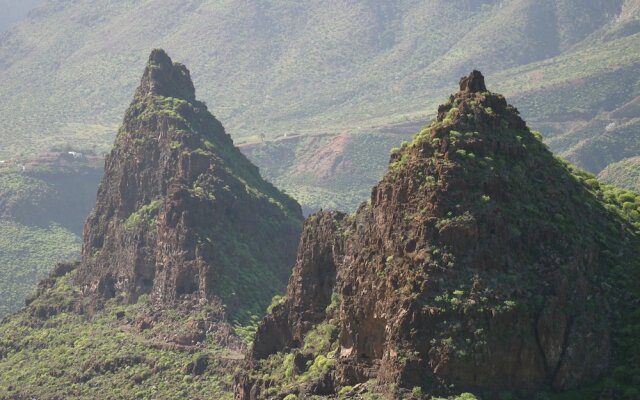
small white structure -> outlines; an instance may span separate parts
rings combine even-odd
[[[77,152],[73,151],[69,151],[68,154],[72,156],[75,159],[79,159],[84,158],[84,154],[82,153]]]

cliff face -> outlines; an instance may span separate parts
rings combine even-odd
[[[296,264],[285,301],[263,320],[256,336],[247,373],[236,380],[236,399],[267,399],[269,393],[336,394],[341,388],[373,381],[410,389],[419,386],[424,393],[446,395],[465,391],[494,392],[509,390],[534,392],[548,386],[558,391],[594,382],[608,370],[613,356],[612,339],[619,321],[612,309],[617,297],[610,281],[614,265],[637,263],[637,254],[629,243],[638,241],[622,220],[608,211],[562,162],[557,161],[503,97],[487,91],[482,75],[476,71],[460,81],[460,91],[439,108],[437,120],[392,155],[388,173],[372,191],[371,200],[350,217],[332,213],[319,213],[306,222]],[[637,298],[624,300],[637,305]]]
[[[209,112],[205,104],[196,100],[189,72],[183,65],[174,62],[161,50],[153,50],[140,84],[126,114],[112,151],[105,161],[105,174],[98,191],[97,203],[85,225],[81,264],[76,278],[85,293],[102,300],[117,297],[126,302],[134,302],[141,294],[150,294],[155,301],[169,303],[184,296],[199,299],[221,299],[231,314],[258,312],[266,306],[275,290],[284,286],[294,259],[302,217],[299,205],[261,178],[258,170],[236,148],[220,123]]]

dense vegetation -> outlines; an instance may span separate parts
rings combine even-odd
[[[234,374],[238,372],[238,359],[242,358],[242,353],[219,343],[214,334],[206,335],[201,345],[180,345],[174,339],[201,325],[200,320],[208,320],[218,311],[204,307],[197,311],[184,312],[179,309],[157,309],[144,295],[135,305],[119,305],[113,300],[89,319],[78,312],[83,310],[79,289],[70,282],[74,272],[61,276],[56,276],[41,286],[38,296],[31,300],[29,307],[4,321],[0,328],[0,397],[36,396],[40,398],[69,397],[90,398],[103,397],[106,393],[115,398],[154,398],[160,395],[170,397],[230,399]],[[277,382],[272,391],[281,392],[316,378],[335,363],[336,326],[330,316],[327,322],[319,325],[307,334],[300,350],[308,367],[304,374],[294,374],[295,354],[279,353],[262,362],[261,367],[272,372],[261,378]],[[617,321],[624,334],[616,344],[616,367],[607,379],[583,390],[558,394],[540,393],[539,398],[559,400],[591,398],[605,386],[622,393],[625,399],[634,399],[637,382],[639,316],[623,298],[616,305],[621,315],[633,317]],[[618,216],[629,223],[628,229],[635,235],[640,235],[640,195],[601,183],[593,176],[563,162],[564,167],[590,194],[593,208],[604,206],[614,222]],[[612,284],[625,287],[630,299],[637,298],[640,269],[630,260],[614,269]],[[423,391],[418,387],[408,390],[392,386],[380,388],[375,380],[365,385],[364,399],[385,399],[392,393],[399,398],[421,398]],[[251,334],[260,316],[258,311],[251,310],[249,320],[236,321],[240,333]],[[509,160],[491,160],[517,183],[524,171],[505,168]],[[133,214],[131,225],[146,220],[156,206],[150,205]],[[486,161],[476,159],[470,152],[459,152],[457,161],[469,166]],[[335,315],[341,297],[335,293],[326,315]],[[344,387],[338,398],[347,398],[363,388]],[[398,156],[391,166],[392,172],[398,170],[406,160]],[[451,140],[465,141],[474,139],[452,131]],[[412,143],[405,143],[395,154],[424,139],[420,133]],[[530,200],[547,201],[543,192],[531,194]],[[474,400],[476,396],[466,393],[451,399],[460,400]],[[519,399],[517,393],[501,393],[501,399]],[[544,148],[540,142],[525,142],[529,149]],[[522,212],[526,204],[514,204],[513,212]],[[270,310],[282,302],[282,298],[275,298]],[[147,316],[153,316],[153,323],[146,327]],[[580,221],[585,230],[592,221]],[[567,225],[568,234],[574,234],[573,225]],[[560,216],[557,222],[564,230],[565,226]],[[286,400],[296,400],[296,395],[289,395]],[[231,235],[229,240],[242,241]],[[212,141],[210,151],[217,146]],[[229,276],[234,281],[239,276]]]
[[[640,266],[637,258],[614,261],[616,257],[613,251],[621,245],[634,246],[635,255],[640,251],[640,194],[616,187],[600,183],[594,176],[566,163],[566,167],[589,191],[605,208],[615,222],[615,216],[629,223],[626,228],[631,236],[625,243],[607,243],[611,250],[611,260],[609,264],[610,271],[603,283],[619,289],[618,293],[611,293],[614,316],[615,336],[613,340],[613,366],[610,374],[591,388],[576,390],[557,396],[562,400],[575,400],[594,397],[603,390],[616,393],[624,399],[633,400],[640,397],[640,339],[640,313],[637,307],[637,299],[640,299]],[[609,228],[617,229],[612,223]]]
[[[96,288],[88,295],[98,302],[117,296],[125,304],[146,293],[159,302],[169,302],[186,296],[218,303],[240,335],[250,335],[252,327],[264,312],[274,294],[284,289],[295,257],[302,219],[300,207],[293,199],[262,178],[258,169],[237,149],[221,124],[196,97],[190,74],[184,65],[173,62],[163,50],[154,48],[112,149],[106,160],[104,177],[101,182],[95,206],[86,223],[81,262],[78,271],[79,284],[92,288],[108,287],[103,292]],[[113,283],[115,273],[118,280],[133,282],[130,286]]]
[[[197,312],[185,313],[175,309],[154,309],[145,296],[136,305],[122,306],[111,303],[89,320],[73,310],[80,297],[79,289],[70,283],[72,272],[57,279],[32,302],[29,308],[6,320],[0,326],[0,398],[36,397],[41,399],[64,398],[80,398],[149,399],[154,398],[231,399],[234,365],[242,355],[216,343],[211,335],[199,346],[180,345],[171,341],[208,319],[211,311],[204,308]],[[151,314],[156,322],[142,322]]]
[[[24,307],[25,298],[34,291],[38,281],[46,277],[56,262],[69,260],[78,257],[80,250],[80,237],[59,225],[52,223],[47,226],[30,226],[7,220],[0,220],[0,294],[0,319]]]
[[[248,144],[242,151],[260,168],[263,175],[301,203],[307,213],[324,207],[354,212],[387,169],[390,149],[409,137],[405,127],[425,118],[454,80],[472,66],[484,69],[496,89],[510,95],[532,126],[544,131],[550,148],[577,166],[561,162],[588,193],[586,205],[603,210],[613,221],[598,238],[611,246],[612,261],[620,243],[611,243],[607,233],[621,227],[634,238],[640,237],[640,150],[638,106],[640,95],[640,32],[638,0],[559,0],[552,4],[522,0],[423,2],[397,1],[392,4],[278,0],[251,3],[207,1],[178,4],[167,0],[139,1],[81,0],[68,3],[48,2],[17,27],[0,36],[0,143],[0,160],[64,147],[103,154],[110,148],[122,110],[138,78],[138,67],[149,48],[160,43],[181,59],[189,60],[198,87],[237,141]],[[144,296],[134,305],[120,305],[113,301],[89,317],[69,272],[44,285],[25,310],[5,319],[0,326],[0,398],[158,398],[232,398],[231,390],[242,353],[209,334],[199,346],[177,344],[171,337],[184,334],[217,311],[204,307],[196,312],[157,308]],[[40,170],[26,175],[15,169],[0,170],[0,319],[18,310],[55,263],[78,256],[85,201],[94,202],[94,178],[70,185],[57,171]],[[640,298],[640,269],[633,259],[606,268],[611,270],[602,286],[619,288],[612,306],[616,311],[615,365],[608,377],[588,388],[562,393],[540,392],[538,399],[568,400],[589,399],[606,390],[628,400],[640,399],[640,314],[632,300]],[[213,228],[199,232],[198,241],[214,241],[227,254],[218,254],[225,267],[216,284],[222,298],[234,306],[231,322],[237,334],[248,343],[272,293],[283,286],[257,262],[255,244],[239,233]],[[335,363],[337,325],[332,320],[340,300],[336,294],[327,312],[328,321],[309,332],[301,346],[307,369],[303,374],[294,374],[296,353],[279,353],[261,362],[260,369],[272,371],[263,380],[274,380],[271,393],[281,393],[317,378]],[[200,151],[205,155],[217,154],[249,195],[288,209],[290,200],[259,180],[256,172],[213,140],[205,140]],[[363,399],[383,399],[391,393],[400,398],[421,398],[422,389],[381,388],[371,380]],[[151,202],[129,216],[124,226],[129,230],[155,221],[159,203]],[[180,118],[181,101],[157,97],[150,111]],[[571,226],[559,213],[555,222],[570,238],[593,226],[590,220]],[[553,200],[531,186],[530,200],[554,208]],[[215,197],[214,191],[194,184],[189,193],[205,198]],[[456,155],[469,165],[485,161],[464,150]],[[512,212],[525,215],[539,206],[517,203]],[[243,261],[244,269],[236,269],[224,258],[230,255]],[[505,175],[517,181],[525,171],[505,169]],[[345,387],[338,398],[352,397],[359,388]],[[235,293],[252,286],[256,289],[238,301]],[[272,221],[259,221],[256,228],[268,233]],[[500,393],[500,400],[519,399],[517,393]],[[150,314],[157,318],[151,327],[140,328]],[[475,396],[466,392],[454,400],[475,400]],[[488,160],[492,166],[505,167],[506,160]],[[5,22],[0,1],[0,33]],[[171,149],[180,152],[182,144],[177,140]]]
[[[80,297],[79,290],[71,282],[74,271],[54,279],[31,303],[29,308],[5,320],[0,328],[0,397],[77,398],[151,399],[155,398],[232,399],[233,377],[239,370],[242,353],[216,343],[215,335],[207,336],[202,346],[180,346],[170,341],[208,317],[209,310],[205,309],[187,315],[172,309],[154,310],[146,297],[140,299],[137,304],[125,306],[110,302],[90,320],[74,311]],[[335,332],[329,323],[309,333],[304,346],[304,350],[320,352],[330,344],[330,338]],[[284,386],[292,379],[293,357],[279,355],[267,361],[274,366],[274,377]],[[297,381],[310,380],[333,363],[332,358],[319,355],[308,372]],[[147,321],[149,315],[160,321],[151,328],[140,330],[141,322]],[[386,393],[364,395],[366,400],[383,400]],[[475,396],[469,394],[455,400],[475,400]],[[339,297],[335,296],[330,312],[335,311]],[[345,390],[340,398],[344,399],[349,390]],[[404,393],[406,399],[410,398],[411,393]]]
[[[631,400],[638,398],[640,392],[637,388],[640,383],[640,315],[636,306],[640,296],[640,263],[637,257],[640,251],[640,194],[617,187],[601,183],[595,176],[559,158],[549,163],[545,145],[541,143],[542,137],[535,132],[536,141],[519,135],[514,138],[512,132],[498,130],[494,137],[501,143],[509,142],[523,148],[529,157],[547,161],[541,168],[536,168],[535,172],[525,171],[509,157],[479,159],[467,149],[457,150],[454,163],[462,163],[465,173],[475,180],[483,180],[482,175],[497,173],[505,177],[504,191],[509,199],[509,207],[503,211],[512,215],[506,219],[521,220],[519,225],[509,226],[514,238],[540,221],[553,221],[554,226],[566,237],[576,237],[580,242],[595,240],[598,246],[604,246],[604,257],[600,255],[598,268],[591,277],[607,287],[616,289],[608,292],[610,305],[614,311],[611,316],[613,327],[612,341],[613,345],[612,368],[607,377],[589,387],[558,393],[549,392],[541,395],[547,398],[570,399],[581,399],[594,398],[600,393],[613,393],[621,398]],[[473,143],[475,134],[450,131],[448,138],[454,146],[465,148],[464,142]],[[418,146],[422,140],[440,140],[428,137],[428,129],[418,134],[413,142],[402,147]],[[574,182],[579,183],[586,192],[563,192],[562,181],[573,187]],[[593,220],[583,221],[577,216],[584,206],[592,216]],[[444,125],[455,119],[456,103],[443,120]],[[395,168],[406,162],[404,156],[397,159]],[[525,398],[512,392],[507,398]],[[466,196],[474,197],[480,193],[466,193]],[[438,121],[430,125],[438,129]],[[573,203],[577,208],[566,208]],[[565,170],[558,171],[558,164]],[[500,286],[507,287],[508,283],[504,282]],[[516,198],[515,193],[525,195]],[[401,154],[407,154],[400,149]]]

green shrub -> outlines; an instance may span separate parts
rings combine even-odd
[[[285,303],[286,301],[286,296],[276,295],[272,298],[271,304],[267,307],[267,313],[270,314],[272,313],[274,308]]]

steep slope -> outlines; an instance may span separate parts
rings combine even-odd
[[[605,389],[599,385],[580,398],[596,398],[603,390],[616,398],[635,398],[633,387],[637,382],[637,313],[639,277],[640,195],[599,185],[596,179],[556,159],[502,96],[486,90],[483,76],[476,71],[460,81],[460,91],[438,108],[438,118],[392,156],[387,174],[373,189],[370,203],[363,204],[355,214],[318,213],[307,220],[286,297],[278,301],[258,328],[247,373],[236,380],[236,399],[297,398],[338,394],[357,396],[379,392],[394,398],[428,395],[453,395],[468,391],[490,398],[531,395],[545,390],[562,391],[594,384],[615,367],[616,374]]]
[[[611,164],[598,174],[598,179],[609,184],[614,185],[640,193],[640,157],[633,157]]]
[[[243,358],[246,347],[243,337],[251,333],[275,293],[284,289],[299,238],[302,217],[299,205],[260,177],[259,171],[241,154],[223,128],[196,97],[188,69],[172,61],[163,50],[153,50],[106,164],[95,207],[85,223],[82,257],[78,263],[58,264],[48,278],[41,282],[23,310],[4,319],[0,325],[0,398],[30,398],[49,399],[72,398],[150,398],[231,399],[234,372]]]
[[[195,92],[188,70],[180,64],[174,64],[163,50],[153,50],[133,101],[126,114],[112,151],[105,162],[105,175],[100,185],[97,204],[86,222],[81,262],[76,280],[86,294],[103,299],[118,297],[127,302],[135,302],[140,295],[149,294],[155,301],[167,303],[188,295],[205,300],[221,299],[231,316],[261,314],[274,292],[283,287],[294,259],[301,218],[300,206],[261,178],[258,170],[235,147],[222,126],[195,97]]]
[[[531,84],[541,83],[540,90],[566,92],[573,82],[575,70],[563,62],[567,59],[582,60],[586,52],[590,57],[589,68],[580,68],[588,75],[598,75],[637,65],[638,11],[636,0],[572,0],[552,1],[514,0],[464,0],[421,2],[405,0],[382,4],[372,0],[355,3],[340,1],[223,1],[205,0],[177,4],[168,0],[112,2],[83,0],[71,2],[48,1],[32,12],[29,18],[0,38],[0,111],[3,152],[14,154],[41,150],[63,143],[86,147],[98,143],[100,150],[107,150],[115,134],[117,121],[136,82],[135,66],[142,62],[149,47],[160,45],[188,62],[199,73],[197,83],[206,99],[215,99],[219,115],[233,136],[255,141],[262,132],[270,137],[286,132],[317,133],[321,125],[323,131],[369,130],[370,126],[426,117],[420,104],[433,104],[452,89],[442,82],[449,82],[472,66],[482,67],[491,76],[503,73],[517,78],[521,66],[539,69],[538,77],[552,67],[554,74]],[[603,96],[624,97],[616,91],[616,77],[604,74],[605,79],[589,92]],[[554,108],[538,113],[536,123],[558,121]],[[522,103],[522,115],[533,116],[537,104]],[[589,101],[588,114],[600,108]]]

